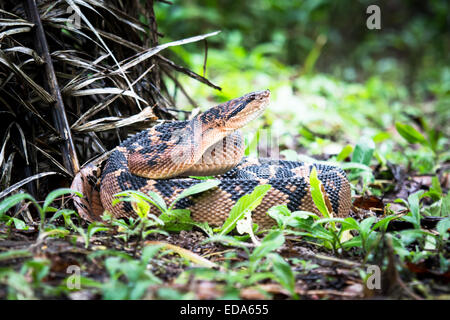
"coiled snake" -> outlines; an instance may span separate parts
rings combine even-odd
[[[86,167],[79,172],[72,183],[72,188],[85,194],[84,198],[74,197],[75,204],[81,216],[90,221],[98,220],[105,209],[116,217],[129,217],[135,215],[129,202],[121,202],[113,206],[112,201],[116,193],[127,190],[138,190],[145,193],[151,190],[159,194],[167,203],[171,203],[183,190],[202,181],[188,176],[214,176],[221,181],[217,187],[177,202],[176,207],[189,209],[194,220],[220,226],[226,219],[231,209],[240,197],[250,192],[258,185],[268,184],[272,186],[260,205],[252,213],[253,221],[264,227],[273,226],[274,220],[267,215],[268,208],[285,203],[291,211],[302,210],[319,213],[311,197],[309,179],[311,168],[315,166],[328,198],[330,208],[336,216],[344,217],[349,214],[351,203],[350,185],[342,169],[329,165],[270,159],[253,159],[244,157],[244,144],[240,129],[263,112],[271,97],[268,90],[248,94],[212,108],[188,121],[181,121],[160,124],[130,137],[113,150],[102,171],[98,167],[91,165]]]

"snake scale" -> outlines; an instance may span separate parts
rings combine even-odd
[[[211,225],[221,225],[226,219],[232,207],[242,196],[251,192],[258,185],[268,184],[272,186],[261,203],[252,213],[253,221],[266,228],[274,224],[274,220],[267,215],[268,209],[276,205],[285,204],[291,211],[302,210],[319,213],[311,197],[309,179],[311,169],[315,166],[326,193],[328,206],[336,216],[344,217],[349,214],[351,203],[351,191],[349,182],[343,170],[337,167],[318,163],[309,163],[263,158],[256,159],[244,157],[244,144],[242,135],[239,130],[262,113],[270,100],[270,90],[250,93],[211,108],[189,120],[164,123],[140,132],[130,137],[113,150],[102,169],[93,165],[88,165],[79,172],[72,183],[72,188],[85,194],[84,198],[74,197],[75,204],[81,216],[90,221],[100,220],[101,214],[106,210],[116,217],[130,217],[135,215],[130,203],[124,201],[112,206],[113,195],[126,190],[137,190],[146,193],[150,190],[156,192],[169,204],[185,189],[202,181],[188,176],[213,176],[221,182],[218,186],[199,194],[185,198],[178,202],[174,208],[190,209],[192,219],[201,222],[207,222]]]

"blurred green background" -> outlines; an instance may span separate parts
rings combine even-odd
[[[252,91],[269,88],[272,92],[272,101],[263,118],[252,127],[270,127],[280,144],[280,149],[290,149],[327,158],[342,152],[347,144],[352,146],[362,140],[374,146],[376,159],[384,166],[388,161],[411,167],[421,173],[433,172],[443,163],[448,162],[448,121],[450,117],[450,35],[450,1],[420,1],[392,0],[388,1],[312,0],[296,1],[284,0],[234,1],[228,0],[210,1],[174,0],[172,5],[157,3],[155,10],[159,30],[167,36],[160,39],[161,43],[218,30],[223,31],[218,35],[208,39],[206,76],[223,89],[220,93],[185,77],[179,80],[203,111],[218,101],[224,101]],[[196,43],[172,48],[169,57],[203,75],[206,43]],[[429,142],[421,144],[401,137],[396,129],[395,122],[411,125]],[[367,6],[377,4],[381,10],[381,30],[369,30],[366,26]],[[187,110],[193,108],[179,93],[178,106]]]

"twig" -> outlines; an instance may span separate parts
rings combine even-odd
[[[319,254],[315,254],[311,256],[317,259],[324,260],[341,264],[349,266],[359,267],[362,265],[359,263],[348,260],[340,259]]]
[[[35,44],[37,53],[45,59],[45,73],[47,90],[49,89],[53,97],[56,99],[54,107],[52,109],[52,114],[55,126],[63,142],[61,148],[64,165],[67,170],[74,175],[79,171],[79,164],[72,138],[70,128],[68,122],[64,105],[58,83],[55,73],[47,42],[37,6],[35,0],[23,0],[25,10],[29,18],[35,25]]]
[[[203,77],[206,77],[206,67],[207,63],[208,49],[208,44],[207,39],[204,39],[205,47],[204,61],[203,66]]]
[[[154,11],[154,0],[151,0],[146,3],[148,4],[146,10],[148,13],[147,17],[149,21],[150,33],[150,38],[149,36],[150,43],[150,47],[154,47],[158,46],[159,43],[157,29],[157,24]],[[160,66],[156,65],[154,70],[150,77],[157,88],[160,88],[160,72],[159,67]],[[153,60],[154,63],[154,57],[152,60]]]
[[[155,56],[163,63],[168,65],[177,71],[185,73],[185,74],[194,79],[218,90],[222,90],[220,89],[222,88],[214,84],[204,77],[188,69],[183,67],[176,64],[172,61],[158,54],[158,55]]]
[[[192,99],[179,82],[169,71],[164,68],[162,68],[163,72],[177,85],[185,97],[187,98],[191,105],[197,108],[199,107],[196,102]]]

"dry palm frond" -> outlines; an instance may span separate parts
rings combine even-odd
[[[5,0],[0,3],[0,113],[4,123],[10,124],[0,128],[0,170],[0,198],[17,191],[26,186],[29,192],[33,192],[35,182],[42,178],[47,189],[40,188],[37,197],[60,185],[69,185],[75,167],[67,163],[67,157],[75,157],[81,164],[106,153],[129,134],[153,123],[174,118],[175,100],[166,89],[166,82],[177,81],[176,85],[195,107],[195,103],[174,74],[178,72],[197,80],[215,89],[221,89],[204,77],[174,62],[164,55],[168,48],[202,40],[214,36],[216,32],[160,44],[152,9],[138,1],[68,0],[53,1],[41,0],[34,1],[28,0],[19,1]],[[140,15],[147,16],[151,22],[148,26],[139,20]],[[74,145],[73,154],[68,154],[63,145]],[[49,69],[48,60],[53,64]]]

